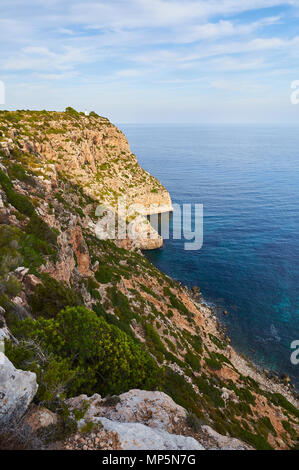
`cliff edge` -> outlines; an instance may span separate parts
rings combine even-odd
[[[91,112],[89,116],[67,107],[66,112],[28,111],[21,111],[14,113],[1,113],[1,124],[0,149],[8,156],[14,151],[19,151],[28,156],[22,163],[25,169],[32,172],[53,189],[57,188],[57,178],[65,178],[81,187],[84,193],[95,200],[104,207],[118,213],[118,201],[124,198],[126,208],[133,205],[138,208],[139,214],[134,227],[135,235],[134,246],[143,249],[152,249],[162,246],[163,240],[150,225],[146,217],[140,217],[156,213],[171,211],[172,205],[169,193],[157,179],[141,168],[123,133],[107,119]]]

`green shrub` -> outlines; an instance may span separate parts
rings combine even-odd
[[[13,185],[11,181],[7,175],[0,169],[0,182],[10,204],[14,206],[20,213],[30,217],[30,216],[34,214],[35,210],[33,205],[27,197],[22,195],[18,193],[13,189]]]
[[[222,397],[221,393],[216,386],[210,384],[208,381],[206,376],[202,374],[201,376],[197,377],[196,377],[194,381],[197,386],[199,390],[204,396],[204,398],[216,408],[222,408],[226,405]]]
[[[8,189],[12,189],[13,187],[13,185],[9,177],[0,169],[0,183],[5,192]]]
[[[273,404],[277,406],[280,406],[290,413],[299,418],[299,410],[293,405],[282,395],[278,393],[274,393],[270,395],[270,399]]]
[[[90,118],[91,117],[95,117],[98,118],[99,116],[96,112],[92,111],[89,113]]]
[[[187,337],[190,343],[193,347],[195,351],[199,354],[202,354],[203,350],[202,344],[202,340],[200,336],[198,335],[191,335]]]
[[[135,341],[137,341],[135,336],[128,322],[123,320],[118,319],[115,315],[111,314],[107,314],[104,309],[100,302],[98,302],[93,308],[95,312],[98,316],[102,316],[108,323],[113,325],[117,327],[121,330],[125,332],[128,336],[132,337]]]
[[[220,370],[222,368],[222,364],[220,362],[213,358],[205,358],[205,361],[208,367],[212,370]]]
[[[21,181],[23,181],[29,184],[33,184],[34,181],[32,177],[26,174],[26,172],[23,166],[20,165],[15,163],[8,168],[8,174],[11,179],[15,179]]]
[[[115,313],[121,320],[126,321],[129,323],[134,318],[136,318],[136,314],[133,313],[130,308],[130,304],[128,298],[120,291],[114,286],[112,287],[107,289],[107,293],[109,297],[113,307]]]
[[[75,110],[75,109],[71,107],[67,107],[65,110],[65,113],[71,115],[69,116],[78,117],[80,116],[79,112]]]
[[[64,308],[68,306],[75,306],[82,305],[82,298],[78,293],[61,281],[58,281],[46,274],[42,274],[42,284],[37,285],[32,296],[29,297],[29,302],[33,315],[36,317],[42,316],[48,318],[54,317]]]
[[[192,412],[188,412],[186,418],[186,424],[192,431],[197,432],[201,431],[202,421]]]
[[[273,450],[273,448],[263,436],[256,434],[254,434],[246,430],[242,430],[235,436],[242,440],[246,442],[258,450]]]
[[[147,323],[143,320],[143,327],[146,340],[148,346],[151,352],[156,356],[160,363],[161,362],[162,362],[167,351],[162,341],[161,340],[159,335],[151,323]]]
[[[10,204],[14,206],[19,212],[29,217],[33,215],[35,211],[35,209],[33,205],[29,199],[27,197],[15,192],[13,189],[9,189],[7,190],[6,191],[6,195]]]
[[[238,396],[239,396],[240,400],[241,400],[247,403],[255,405],[255,399],[251,392],[248,389],[244,388],[236,388],[235,391]]]
[[[19,322],[13,332],[18,338],[38,345],[41,350],[46,352],[50,360],[43,362],[25,342],[17,345],[8,342],[6,350],[8,356],[17,367],[36,372],[40,386],[38,393],[38,399],[43,402],[53,398],[52,382],[66,385],[66,394],[71,397],[82,393],[91,394],[95,392],[105,395],[119,394],[132,388],[151,389],[156,386],[158,369],[155,362],[141,345],[136,343],[124,333],[84,307],[69,307],[59,313],[56,318],[47,319],[39,317],[37,320],[29,319]],[[49,371],[49,364],[53,365]],[[52,391],[48,395],[48,389]]]
[[[297,436],[296,430],[294,429],[288,421],[284,420],[283,422],[282,420],[282,424],[284,428],[289,434],[291,437],[291,438],[295,439]]]
[[[30,218],[30,220],[26,226],[25,231],[26,229],[26,232],[31,234],[51,245],[56,247],[57,243],[57,233],[47,225],[48,224],[36,214],[33,214]]]
[[[188,317],[192,316],[192,314],[180,300],[172,293],[168,287],[165,287],[164,290],[164,295],[168,297],[169,297],[172,307],[177,309],[179,312]]]
[[[187,382],[183,376],[174,371],[170,368],[166,366],[165,370],[162,370],[160,379],[162,390],[167,394],[172,397],[175,402],[196,415],[200,419],[205,421],[203,413],[199,405],[200,401],[198,395],[193,389],[191,385]]]
[[[255,425],[255,429],[259,435],[263,436],[266,440],[267,439],[269,432],[274,436],[278,436],[277,435],[276,431],[271,422],[269,418],[270,417],[264,416],[260,418]]]
[[[191,366],[192,370],[199,372],[201,367],[200,363],[200,359],[189,350],[188,350],[185,356],[185,361]]]
[[[112,269],[109,265],[101,265],[98,270],[97,272],[96,270],[95,277],[96,279],[99,283],[104,284],[111,282],[115,277],[115,275]]]
[[[209,334],[209,337],[214,344],[220,349],[224,350],[226,346],[226,345],[221,342],[217,337],[212,334]]]

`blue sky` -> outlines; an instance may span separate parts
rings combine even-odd
[[[215,123],[220,122],[299,122],[299,106],[290,104],[291,82],[299,79],[299,0],[86,0],[1,0],[0,35],[0,78],[6,86],[6,103],[0,109],[63,109],[69,105],[81,110],[94,110],[116,122],[130,123],[181,122]]]

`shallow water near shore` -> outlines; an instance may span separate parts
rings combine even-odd
[[[147,252],[147,257],[158,267],[172,277],[189,286],[199,285],[204,299],[220,307],[218,316],[226,326],[234,346],[258,365],[289,374],[293,382],[299,387],[299,365],[292,365],[290,358],[292,351],[290,347],[292,341],[299,340],[299,208],[299,132],[296,126],[194,125],[120,125],[141,165],[160,180],[169,191],[174,203],[202,203],[204,207],[204,244],[200,251],[184,251],[184,240],[165,240],[163,249]],[[221,313],[224,308],[229,313],[225,316]]]

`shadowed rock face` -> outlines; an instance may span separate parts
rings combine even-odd
[[[36,382],[36,377],[35,373],[17,370],[4,354],[0,352],[0,430],[5,430],[23,416],[36,393],[38,386]]]

